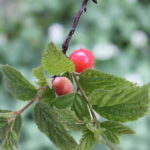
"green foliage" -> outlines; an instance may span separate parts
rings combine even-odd
[[[58,50],[57,49],[53,43],[51,43],[47,46],[49,47],[44,51],[42,59],[42,66],[49,74],[54,75],[58,75],[62,73],[67,71],[71,73],[74,71],[74,65],[72,61],[71,62],[68,58],[67,59],[63,53],[62,55],[62,52]]]
[[[120,149],[114,144],[119,144],[119,139],[121,135],[128,134],[133,134],[133,131],[127,127],[117,122],[112,122],[115,121],[124,122],[136,120],[140,117],[144,116],[148,109],[149,101],[149,94],[150,84],[140,87],[138,87],[132,83],[122,78],[95,70],[87,69],[79,76],[79,83],[81,87],[77,84],[78,92],[56,97],[56,95],[52,88],[53,77],[48,79],[44,76],[43,67],[48,73],[53,75],[57,73],[63,76],[69,76],[72,80],[72,74],[68,74],[73,71],[71,68],[72,64],[51,42],[48,49],[44,53],[42,60],[42,66],[34,69],[33,72],[34,76],[38,79],[37,83],[41,86],[37,92],[36,88],[29,83],[20,73],[13,68],[7,65],[1,67],[6,87],[17,97],[24,100],[28,100],[28,97],[33,97],[40,102],[35,106],[33,116],[39,130],[49,137],[49,138],[56,146],[62,150],[90,150],[95,144],[100,142],[106,144],[113,150]],[[16,113],[8,111],[0,111],[0,124],[1,142],[6,150],[14,150],[14,147],[18,146],[19,133],[21,125],[21,120],[16,118]],[[83,134],[78,146],[73,137],[69,135],[68,130],[81,131]],[[99,124],[99,121],[90,114],[95,112],[90,109],[93,109],[102,116],[109,120]],[[88,96],[83,94],[84,90]],[[65,64],[60,64],[61,60]],[[34,91],[37,93],[35,97]]]
[[[4,148],[7,150],[14,150],[14,147],[18,148],[18,138],[17,134],[13,131],[10,131],[7,136],[4,142],[3,147]]]
[[[105,40],[105,45],[109,47],[112,46],[119,49],[119,54],[103,61],[96,57],[95,67],[104,71],[109,72],[123,76],[129,75],[134,73],[138,74],[138,78],[142,79],[144,83],[149,81],[149,69],[150,63],[149,59],[150,54],[149,52],[150,30],[149,26],[150,22],[149,15],[150,17],[150,9],[149,0],[136,1],[126,0],[119,1],[117,0],[107,0],[93,9],[89,4],[88,10],[90,11],[87,17],[81,19],[80,26],[76,35],[72,40],[72,48],[78,44],[82,44],[94,50],[95,51],[97,46],[100,45],[99,52],[107,50],[104,46],[101,50],[101,45]],[[30,71],[33,66],[37,66],[39,62],[41,50],[49,40],[47,36],[47,29],[52,27],[54,22],[59,22],[59,26],[63,27],[70,24],[70,18],[74,17],[75,9],[78,9],[79,4],[81,1],[74,1],[64,0],[62,4],[58,0],[52,1],[54,0],[37,0],[36,2],[29,0],[24,1],[7,1],[7,5],[0,2],[1,11],[0,20],[0,63],[4,64],[7,63],[18,67],[22,70],[30,75]],[[150,139],[148,130],[149,119],[145,121],[142,120],[135,123],[136,128],[139,128],[140,132],[140,138],[138,135],[131,138],[124,139],[122,144],[125,149],[132,149],[141,150],[141,147],[149,150],[149,142],[145,139]],[[38,141],[37,134],[30,134],[30,128],[32,125],[28,123],[29,130],[24,129],[24,131],[28,137],[23,139],[22,149],[52,149],[44,140],[42,145],[40,141],[35,143],[33,148],[32,146],[35,139]],[[110,96],[103,95],[105,98],[103,99],[101,93],[100,95],[103,100],[101,102],[97,99],[93,101],[90,98],[90,102],[99,106],[106,106],[109,110],[110,105],[116,106],[116,104],[128,99],[128,97],[124,99],[118,97],[116,100],[111,96],[116,96],[109,90],[107,94]],[[15,102],[14,100],[13,106],[9,95],[0,87],[1,103],[1,107],[6,105],[12,107],[14,106]],[[141,42],[133,43],[137,38],[133,38],[134,36],[139,31],[144,34],[144,39],[142,35],[135,36],[148,41],[140,46],[139,46]],[[50,98],[48,98],[48,89],[43,99],[42,100],[48,104],[55,97],[51,97],[54,93],[50,90]],[[108,139],[105,144],[114,150],[118,149]],[[59,47],[62,40],[56,42]],[[145,130],[140,131],[141,125]],[[97,88],[92,91],[93,96]],[[134,141],[140,144],[130,144],[134,142]],[[25,122],[28,122],[27,117],[25,117]],[[121,91],[121,88],[116,87],[119,91]],[[131,108],[132,112],[136,106]],[[109,102],[105,102],[107,97]],[[31,141],[27,145],[26,141]],[[123,143],[128,143],[128,147]],[[138,114],[139,109],[141,108],[136,109]],[[50,13],[52,17],[48,17]],[[118,93],[114,88],[114,92]],[[91,92],[87,92],[87,94],[91,94]],[[65,28],[64,31],[69,30]],[[49,33],[50,37],[51,39],[51,33]],[[135,100],[139,98],[136,96]],[[52,5],[49,5],[50,1]],[[36,132],[36,130],[31,132]],[[113,102],[110,100],[113,99]]]
[[[32,72],[33,74],[38,80],[36,83],[41,86],[44,86],[46,84],[46,80],[44,74],[44,72],[42,66],[40,66],[38,67],[33,69]]]
[[[59,118],[56,112],[55,112],[53,108],[45,104],[40,103],[38,104],[37,104],[34,110],[34,118],[37,125],[40,130],[41,131],[47,135],[54,144],[62,150],[73,150],[77,145],[77,144],[74,139],[70,136],[64,128],[59,120]]]
[[[135,103],[129,104],[121,104],[110,107],[103,107],[93,106],[93,107],[97,113],[98,113],[102,116],[110,120],[118,121],[122,122],[126,122],[136,120],[141,117],[145,115],[146,114],[148,110],[148,106],[146,106],[141,102],[137,104],[136,103],[134,104]]]
[[[46,88],[46,90],[45,90],[41,99],[41,101],[48,104],[51,103],[51,102],[56,96],[54,91],[52,90],[54,89]]]
[[[105,129],[104,134],[107,139],[113,143],[118,144],[119,144],[119,138],[121,135],[128,134],[132,134],[135,132],[133,131],[129,128],[119,123],[111,121],[106,121],[104,122],[103,122],[100,124],[102,128],[103,128]]]
[[[96,89],[101,88],[107,90],[111,90],[115,88],[130,87],[134,86],[134,84],[122,78],[106,73],[96,70],[92,69],[93,70],[89,69],[88,69],[86,70],[82,73],[81,73],[79,81],[81,86],[83,89],[88,95]]]
[[[1,65],[0,68],[2,72],[3,76],[3,80],[5,85],[9,92],[15,96],[19,99],[24,100],[29,100],[31,99],[36,95],[37,91],[35,87],[30,83],[29,82],[27,79],[22,76],[20,72],[17,71],[17,70],[10,66],[6,65]]]
[[[0,115],[0,142],[3,148],[5,148],[7,150],[14,150],[15,147],[18,148],[18,144],[19,140],[20,132],[22,124],[21,117],[19,116],[15,116],[15,114],[14,113],[9,111],[1,110],[0,112],[4,114],[4,117],[1,117]],[[10,115],[9,113],[13,114],[14,115]]]
[[[73,94],[69,94],[62,96],[60,96],[52,100],[51,105],[57,107],[55,108],[63,109],[69,107],[71,108],[71,110],[75,111],[75,112],[79,119],[83,120],[84,118],[85,117],[90,118],[90,116],[87,105],[84,100],[83,97],[76,93],[71,93]]]
[[[81,139],[80,142],[79,146],[74,150],[89,150],[96,144],[97,140],[96,138],[95,140],[94,133],[89,130],[90,129],[85,128],[83,131],[83,134]]]
[[[149,100],[148,94],[148,90],[150,87],[145,86],[141,88],[139,87],[132,87],[120,88],[116,88],[111,90],[97,89],[92,92],[89,97],[89,101],[94,105],[96,105],[100,107],[108,106],[112,106],[124,103],[137,103],[142,101],[143,103],[148,104]]]
[[[113,93],[112,98],[112,104],[113,105],[109,104],[103,107],[98,107],[100,106],[96,105],[93,106],[96,111],[102,116],[110,120],[119,121],[123,122],[132,121],[138,119],[138,118],[143,116],[147,113],[149,105],[150,98],[149,96],[149,92],[150,84],[148,84],[144,86],[139,88],[133,89],[135,88],[128,89],[124,88],[125,91],[119,94],[118,93],[120,92]],[[116,99],[115,98],[115,103],[113,103],[114,97],[113,95],[115,95]],[[112,94],[105,93],[109,95],[110,96]],[[107,99],[106,97],[106,101],[107,103]],[[116,103],[117,101],[118,103],[118,104]],[[124,94],[125,92],[125,96]],[[123,94],[123,98],[122,96]],[[125,98],[125,102],[124,100]],[[133,92],[130,92],[131,91]],[[123,103],[120,103],[121,102]]]
[[[62,109],[54,108],[54,109],[58,116],[58,120],[63,124],[65,128],[72,130],[78,131],[82,130],[83,126],[84,126],[84,122],[80,120],[79,119],[76,115],[74,111],[73,112],[70,108]]]

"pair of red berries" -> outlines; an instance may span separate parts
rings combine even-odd
[[[94,64],[94,57],[92,53],[92,52],[89,51],[81,48],[82,49],[77,50],[72,53],[71,54],[69,58],[74,64],[75,66],[75,72],[80,73],[86,69],[91,68],[93,68]],[[68,78],[64,77],[56,77],[53,82],[53,88],[57,95],[59,96],[64,95],[70,93],[72,93],[73,89],[73,87],[72,83]]]

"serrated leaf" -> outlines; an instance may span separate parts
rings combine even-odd
[[[7,126],[7,119],[3,118],[0,118],[0,131],[2,127],[3,128],[6,124]]]
[[[148,111],[148,104],[146,105],[141,102],[137,103],[127,104],[121,104],[110,107],[99,107],[94,105],[93,107],[97,113],[99,113],[101,116],[110,120],[116,121],[125,122],[136,120],[141,117],[145,115]]]
[[[82,137],[80,141],[80,143],[76,149],[74,150],[91,150],[92,147],[97,143],[97,139],[95,139],[95,137],[94,133],[89,130],[90,129],[84,128]]]
[[[128,127],[116,122],[110,121],[106,121],[104,122],[103,122],[100,124],[102,128],[106,129],[105,130],[104,133],[106,138],[113,143],[118,144],[119,144],[119,137],[124,134],[132,134],[135,132],[129,128]]]
[[[71,110],[75,111],[76,114],[79,119],[82,120],[84,119],[84,117],[90,118],[90,116],[87,105],[84,100],[83,97],[76,93],[71,93],[73,94],[69,94],[62,96],[60,96],[52,100],[51,105],[57,107],[55,108],[63,109],[69,107],[71,107]]]
[[[98,142],[98,139],[99,141],[100,136],[104,131],[104,129],[99,126],[101,125],[97,122],[92,122],[88,120],[87,124],[86,125],[87,129],[91,131],[92,132],[93,132],[95,140],[96,138]]]
[[[20,135],[22,124],[22,120],[20,114],[18,117],[17,115],[17,119],[16,117],[13,127],[13,131],[17,134],[18,138]]]
[[[108,130],[104,132],[106,138],[111,142],[115,144],[119,144],[119,136],[115,133],[112,132]]]
[[[17,134],[13,131],[10,131],[7,136],[3,144],[3,148],[6,150],[14,150],[15,147],[18,148],[18,138]]]
[[[130,95],[127,94],[126,96],[127,98],[125,99],[130,99],[124,103],[115,105],[114,106],[110,106],[100,107],[96,105],[93,106],[94,109],[102,116],[110,120],[119,121],[123,122],[132,121],[137,119],[143,116],[147,113],[150,99],[149,94],[149,90],[150,84],[148,84],[144,86],[140,88],[139,88],[136,90],[132,90],[133,93]],[[117,98],[117,93],[116,96]]]
[[[42,66],[40,66],[38,67],[33,69],[32,72],[32,73],[38,80],[36,83],[41,86],[44,86],[46,84],[46,80],[44,74],[44,72]]]
[[[101,126],[102,127],[108,129],[106,130],[110,130],[110,131],[115,133],[119,135],[128,134],[134,134],[134,131],[128,127],[117,122],[111,121],[105,121],[100,124]]]
[[[134,84],[124,79],[111,74],[105,73],[97,70],[91,69],[87,69],[82,73],[81,74],[79,80],[79,82],[81,86],[86,93],[87,95],[92,94],[90,93],[96,89],[103,88],[101,89],[110,90],[115,88],[124,87],[128,87],[135,86]]]
[[[47,46],[49,47],[44,51],[42,59],[42,65],[43,67],[49,74],[54,75],[58,75],[62,73],[67,71],[71,73],[74,72],[74,66],[73,62],[68,59],[61,51],[57,50],[57,49],[53,43],[51,43]]]
[[[44,102],[45,103],[50,104],[52,100],[56,97],[54,90],[49,88],[45,88],[47,89],[45,90],[42,97],[40,101]]]
[[[40,103],[38,104],[37,104],[34,110],[34,118],[37,125],[40,130],[41,131],[46,134],[53,143],[62,150],[73,150],[77,145],[77,144],[73,138],[69,135],[60,122],[57,114],[52,107],[49,106],[45,104]]]
[[[5,138],[7,134],[7,130],[9,129],[8,119],[7,121],[8,118],[4,117],[0,117],[0,145],[2,143]],[[5,110],[0,110],[1,115],[2,114],[10,112],[11,111]]]
[[[6,137],[9,129],[9,126],[10,125],[6,124],[0,128],[0,144],[2,144]]]
[[[22,125],[21,118],[22,117],[18,116],[15,118],[10,118],[5,120],[5,124],[4,125],[0,127],[0,140],[2,145],[5,150],[14,150],[16,146],[17,149],[18,147],[18,142],[20,134],[21,126]],[[14,119],[16,120],[12,120],[10,123],[10,119]],[[1,111],[4,112],[9,112],[7,111]]]
[[[82,130],[84,123],[83,121],[79,120],[79,119],[76,115],[74,111],[73,112],[70,108],[62,109],[54,108],[54,109],[58,115],[58,117],[60,121],[65,127],[66,128],[68,129],[77,131]]]
[[[15,96],[19,99],[24,100],[29,100],[31,99],[36,95],[37,91],[35,87],[24,77],[23,78],[22,74],[12,67],[11,67],[7,65],[3,65],[2,64],[1,69],[3,76],[4,83],[9,92]]]
[[[0,117],[2,120],[2,118],[6,119],[13,118],[16,116],[14,112],[1,112],[3,110],[0,110]]]
[[[109,106],[113,106],[119,104],[126,103],[130,102],[128,103],[140,102],[141,100],[142,98],[142,100],[146,99],[147,101],[147,96],[146,92],[144,95],[145,90],[140,89],[142,88],[136,87],[127,87],[125,88],[116,88],[111,90],[97,89],[92,92],[89,97],[89,101],[94,105],[101,106],[99,107]]]
[[[101,142],[106,145],[112,150],[123,150],[119,147],[117,147],[119,146],[115,144],[110,141],[106,136],[106,135],[103,134],[100,139],[100,143]]]

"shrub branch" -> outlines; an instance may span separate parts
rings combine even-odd
[[[83,13],[84,12],[86,11],[86,7],[89,0],[83,0],[82,3],[82,4],[79,10],[74,18],[73,24],[71,29],[66,39],[62,45],[62,51],[65,55],[66,53],[67,52],[69,43],[76,29],[81,16]]]
[[[39,89],[36,96],[32,99],[34,100],[32,100],[26,105],[21,109],[18,111],[14,113],[17,115],[17,116],[21,114],[27,109],[35,102],[38,102],[41,98],[43,96],[44,92],[47,88],[49,86],[47,86],[43,87],[39,88]]]

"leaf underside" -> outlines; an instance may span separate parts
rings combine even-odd
[[[52,107],[49,106],[45,104],[40,103],[38,104],[37,104],[34,110],[34,119],[37,125],[41,132],[45,133],[54,144],[62,150],[73,150],[77,145],[77,144],[74,139],[70,136],[64,128],[59,120],[59,118],[57,114]]]

